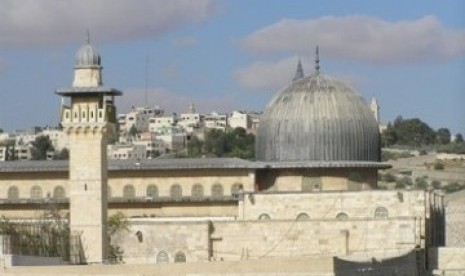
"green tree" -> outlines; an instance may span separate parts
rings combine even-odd
[[[49,136],[44,135],[40,135],[36,137],[36,138],[32,143],[31,153],[33,161],[34,160],[45,160],[47,156],[47,151],[53,151],[54,149],[52,144],[49,138]]]
[[[196,157],[201,156],[203,152],[202,147],[203,149],[203,142],[194,135],[187,141],[187,155],[190,157]]]
[[[396,133],[397,137],[397,144],[402,145],[416,146],[417,147],[434,143],[436,134],[434,130],[425,123],[417,118],[412,119],[396,119],[396,122],[394,124],[394,129]]]
[[[224,155],[227,151],[228,150],[227,145],[226,135],[224,131],[216,129],[209,129],[211,130],[207,130],[205,134],[204,149],[206,153],[211,153],[218,157],[220,157]]]
[[[463,143],[464,141],[464,139],[461,133],[457,133],[455,137],[456,139],[455,138],[455,143]]]
[[[442,144],[449,144],[451,139],[451,134],[449,130],[450,129],[444,128],[439,128],[436,133],[436,139],[437,143]]]
[[[110,260],[114,262],[120,262],[123,260],[123,256],[124,252],[116,242],[118,234],[129,231],[129,221],[123,213],[119,212],[108,217],[107,222],[107,233],[109,242],[108,243],[108,252]]]
[[[69,158],[69,150],[67,148],[63,148],[55,157],[55,159],[60,160],[68,160]]]
[[[415,188],[420,190],[424,190],[428,187],[428,183],[426,179],[426,177],[417,177],[415,180]]]
[[[139,133],[139,131],[136,127],[135,125],[132,125],[129,131],[129,135],[132,137],[136,137]]]
[[[254,150],[255,136],[252,134],[247,134],[246,129],[238,127],[231,131],[227,133],[227,142],[228,156],[232,157],[236,157],[246,159],[250,159],[254,158]]]
[[[383,131],[381,137],[382,141],[382,145],[386,147],[396,144],[397,140],[397,134],[395,130],[391,125],[392,124],[388,124],[387,128]]]

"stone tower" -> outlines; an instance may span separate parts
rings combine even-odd
[[[378,104],[377,99],[374,97],[373,96],[371,103],[370,108],[373,113],[377,123],[379,124],[380,122],[379,114],[380,108]]]
[[[102,86],[101,73],[102,69],[100,56],[87,37],[86,43],[76,53],[73,87],[57,89],[56,94],[68,98],[68,105],[62,100],[61,117],[61,122],[63,129],[69,137],[70,149],[69,171],[70,207],[70,225],[72,238],[71,255],[73,261],[79,263],[102,263],[107,257],[107,240],[106,231],[107,209],[107,144],[108,136],[114,129],[116,118],[116,110],[114,104],[114,96],[121,95],[121,91],[111,88]]]

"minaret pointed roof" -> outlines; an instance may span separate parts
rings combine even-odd
[[[320,66],[319,62],[320,64],[319,53],[319,47],[317,44],[315,54],[315,75],[319,75],[320,73]]]
[[[295,75],[293,79],[293,81],[295,81],[304,77],[304,73],[301,61],[301,59],[299,58],[296,70]]]

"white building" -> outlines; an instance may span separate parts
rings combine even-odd
[[[191,134],[201,127],[201,116],[199,112],[198,114],[195,110],[193,103],[192,102],[189,106],[188,111],[185,113],[181,113],[179,119],[178,124],[183,130],[189,134]]]
[[[177,121],[175,114],[171,114],[173,115],[166,115],[162,117],[153,117],[149,119],[148,131],[153,132],[157,132],[157,130],[163,128],[167,128],[175,126]]]
[[[246,130],[250,128],[251,124],[249,115],[245,112],[239,111],[233,111],[233,112],[229,118],[228,119],[228,124],[231,128],[236,129],[234,128],[240,127],[246,129]]]
[[[146,151],[145,146],[141,145],[136,145],[132,144],[124,145],[118,144],[120,145],[108,145],[107,152],[108,150],[108,154],[107,154],[109,159],[120,159],[118,160],[133,159],[137,160],[140,159],[145,159],[146,157]]]
[[[120,135],[125,135],[129,133],[130,130],[134,125],[137,131],[147,131],[149,126],[149,122],[150,118],[154,117],[163,116],[164,111],[157,107],[153,108],[139,107],[133,107],[129,113],[125,114],[119,114],[117,120],[118,120],[119,128]]]
[[[0,146],[0,162],[5,161],[6,161],[8,148],[7,146]]]
[[[146,158],[150,159],[156,157],[161,154],[165,153],[165,144],[161,139],[157,139],[157,137],[155,133],[151,132],[143,132],[145,133],[140,133],[139,138],[138,140],[134,141],[133,142],[134,145],[141,146],[145,147],[146,154]]]
[[[183,149],[185,145],[186,138],[186,134],[178,127],[163,127],[158,129],[155,133],[156,139],[163,142],[164,148],[170,151],[177,151]]]
[[[56,129],[48,128],[46,129],[45,129],[40,133],[37,135],[43,135],[48,136],[55,150],[55,152],[59,152],[63,149],[69,149],[69,139],[67,135],[63,131]]]
[[[204,115],[203,119],[205,128],[217,129],[225,131],[225,130],[227,126],[227,115],[225,114],[220,114],[214,111],[212,112]]]

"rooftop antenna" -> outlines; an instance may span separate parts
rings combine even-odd
[[[145,78],[145,86],[144,103],[146,108],[148,108],[148,72],[149,68],[150,58],[149,54],[146,55]]]
[[[320,73],[320,67],[319,62],[320,64],[319,53],[319,47],[317,44],[316,48],[315,61],[315,75],[319,75]]]
[[[86,29],[86,36],[85,40],[87,44],[90,44],[90,34],[89,29]]]

